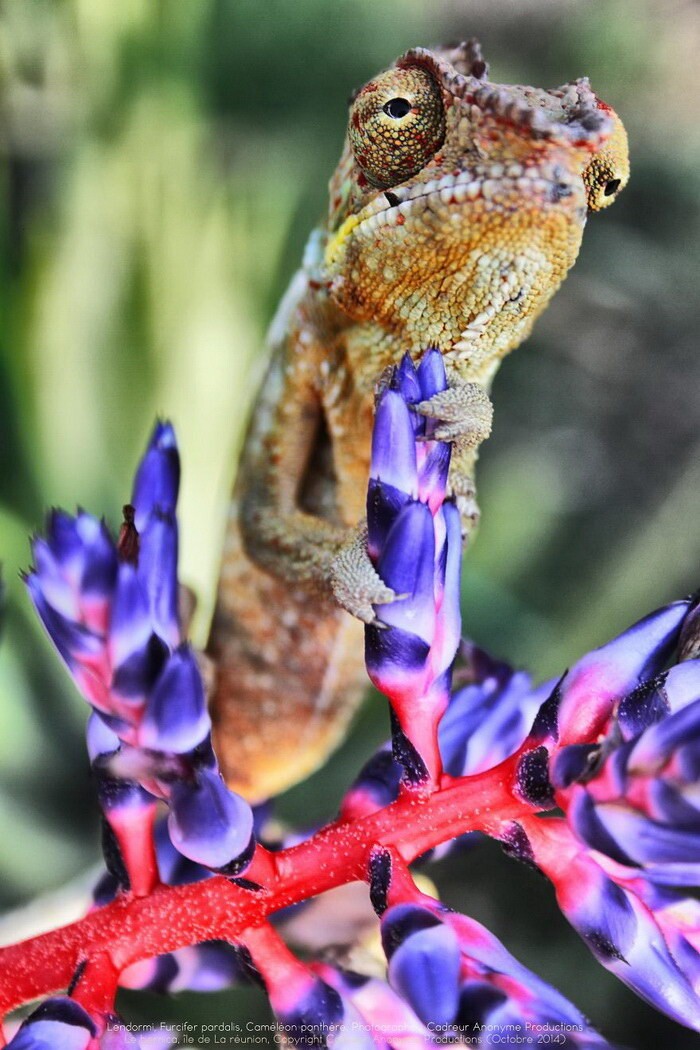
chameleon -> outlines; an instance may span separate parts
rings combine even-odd
[[[451,48],[409,50],[352,96],[342,157],[330,181],[328,218],[310,237],[302,263],[279,307],[268,336],[270,364],[253,409],[229,511],[216,604],[207,650],[214,743],[227,783],[254,803],[278,794],[315,770],[341,741],[366,687],[362,630],[395,595],[381,582],[368,557],[362,525],[375,394],[405,352],[416,358],[430,345],[443,352],[449,388],[416,408],[437,421],[436,437],[454,443],[449,483],[460,510],[465,544],[479,519],[473,479],[476,455],[491,426],[490,384],[502,358],[525,339],[577,257],[588,214],[609,206],[629,180],[626,130],[614,110],[595,95],[586,77],[551,90],[492,83],[479,43],[472,39]]]

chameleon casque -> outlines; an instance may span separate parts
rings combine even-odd
[[[365,688],[362,624],[375,616],[372,606],[394,598],[372,569],[362,531],[374,397],[384,371],[408,351],[415,357],[430,345],[439,347],[447,364],[449,389],[418,408],[440,421],[439,437],[455,441],[449,482],[459,503],[466,540],[478,516],[472,478],[478,446],[490,430],[491,407],[487,392],[502,357],[525,338],[576,259],[588,213],[609,205],[629,180],[627,138],[619,117],[580,79],[553,90],[491,84],[478,42],[472,40],[447,50],[412,49],[357,92],[351,102],[346,143],[331,182],[328,220],[309,240],[301,271],[295,277],[270,329],[271,363],[253,411],[231,506],[217,602],[207,654],[212,660],[210,697],[217,752],[228,784],[254,802],[279,793],[314,770],[340,740]]]

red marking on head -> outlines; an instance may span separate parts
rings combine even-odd
[[[372,83],[368,83],[360,90],[359,95],[373,93],[377,91],[377,85]]]
[[[360,125],[360,119],[359,115],[357,111],[354,111],[351,120],[352,120],[352,124],[354,128],[359,129]]]
[[[368,184],[368,180],[362,172],[359,172],[357,179],[360,188],[366,188]]]
[[[396,224],[400,226],[402,226],[405,222],[405,216],[401,213],[399,213],[396,220]]]
[[[598,109],[608,112],[612,112],[612,107],[596,96],[596,105]]]

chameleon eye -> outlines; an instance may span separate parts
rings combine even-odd
[[[350,108],[349,137],[356,162],[369,182],[379,188],[390,187],[404,181],[420,171],[439,149],[445,137],[445,114],[441,90],[430,74],[417,66],[390,70],[376,78],[359,91]]]
[[[598,211],[610,205],[626,185],[629,178],[629,164],[626,133],[617,115],[608,107],[607,111],[613,120],[613,131],[609,138],[591,159],[583,173],[583,179],[586,191],[588,208],[592,211]]]

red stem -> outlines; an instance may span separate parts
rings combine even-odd
[[[129,878],[131,892],[136,896],[148,896],[160,882],[157,858],[155,848],[154,829],[157,813],[156,803],[145,807],[141,806],[130,810],[126,808],[110,813],[106,808],[104,814],[116,838]]]
[[[374,845],[392,846],[408,864],[432,847],[473,829],[496,834],[502,824],[533,811],[512,793],[513,778],[519,752],[500,766],[479,775],[451,780],[431,794],[407,793],[390,806],[359,821],[332,823],[303,843],[274,855],[260,849],[245,877],[258,879],[264,887],[259,892],[241,888],[219,875],[198,883],[175,887],[158,886],[149,897],[125,895],[72,924],[0,950],[0,973],[4,975],[0,992],[0,1017],[25,1002],[67,988],[80,961],[105,952],[118,972],[136,962],[211,939],[238,940],[248,927],[260,925],[270,913],[345,883],[366,878],[369,855]]]
[[[91,1016],[100,1015],[104,1016],[113,1012],[118,985],[119,973],[108,953],[101,953],[92,956],[87,962],[71,992],[72,998],[81,1005]]]

